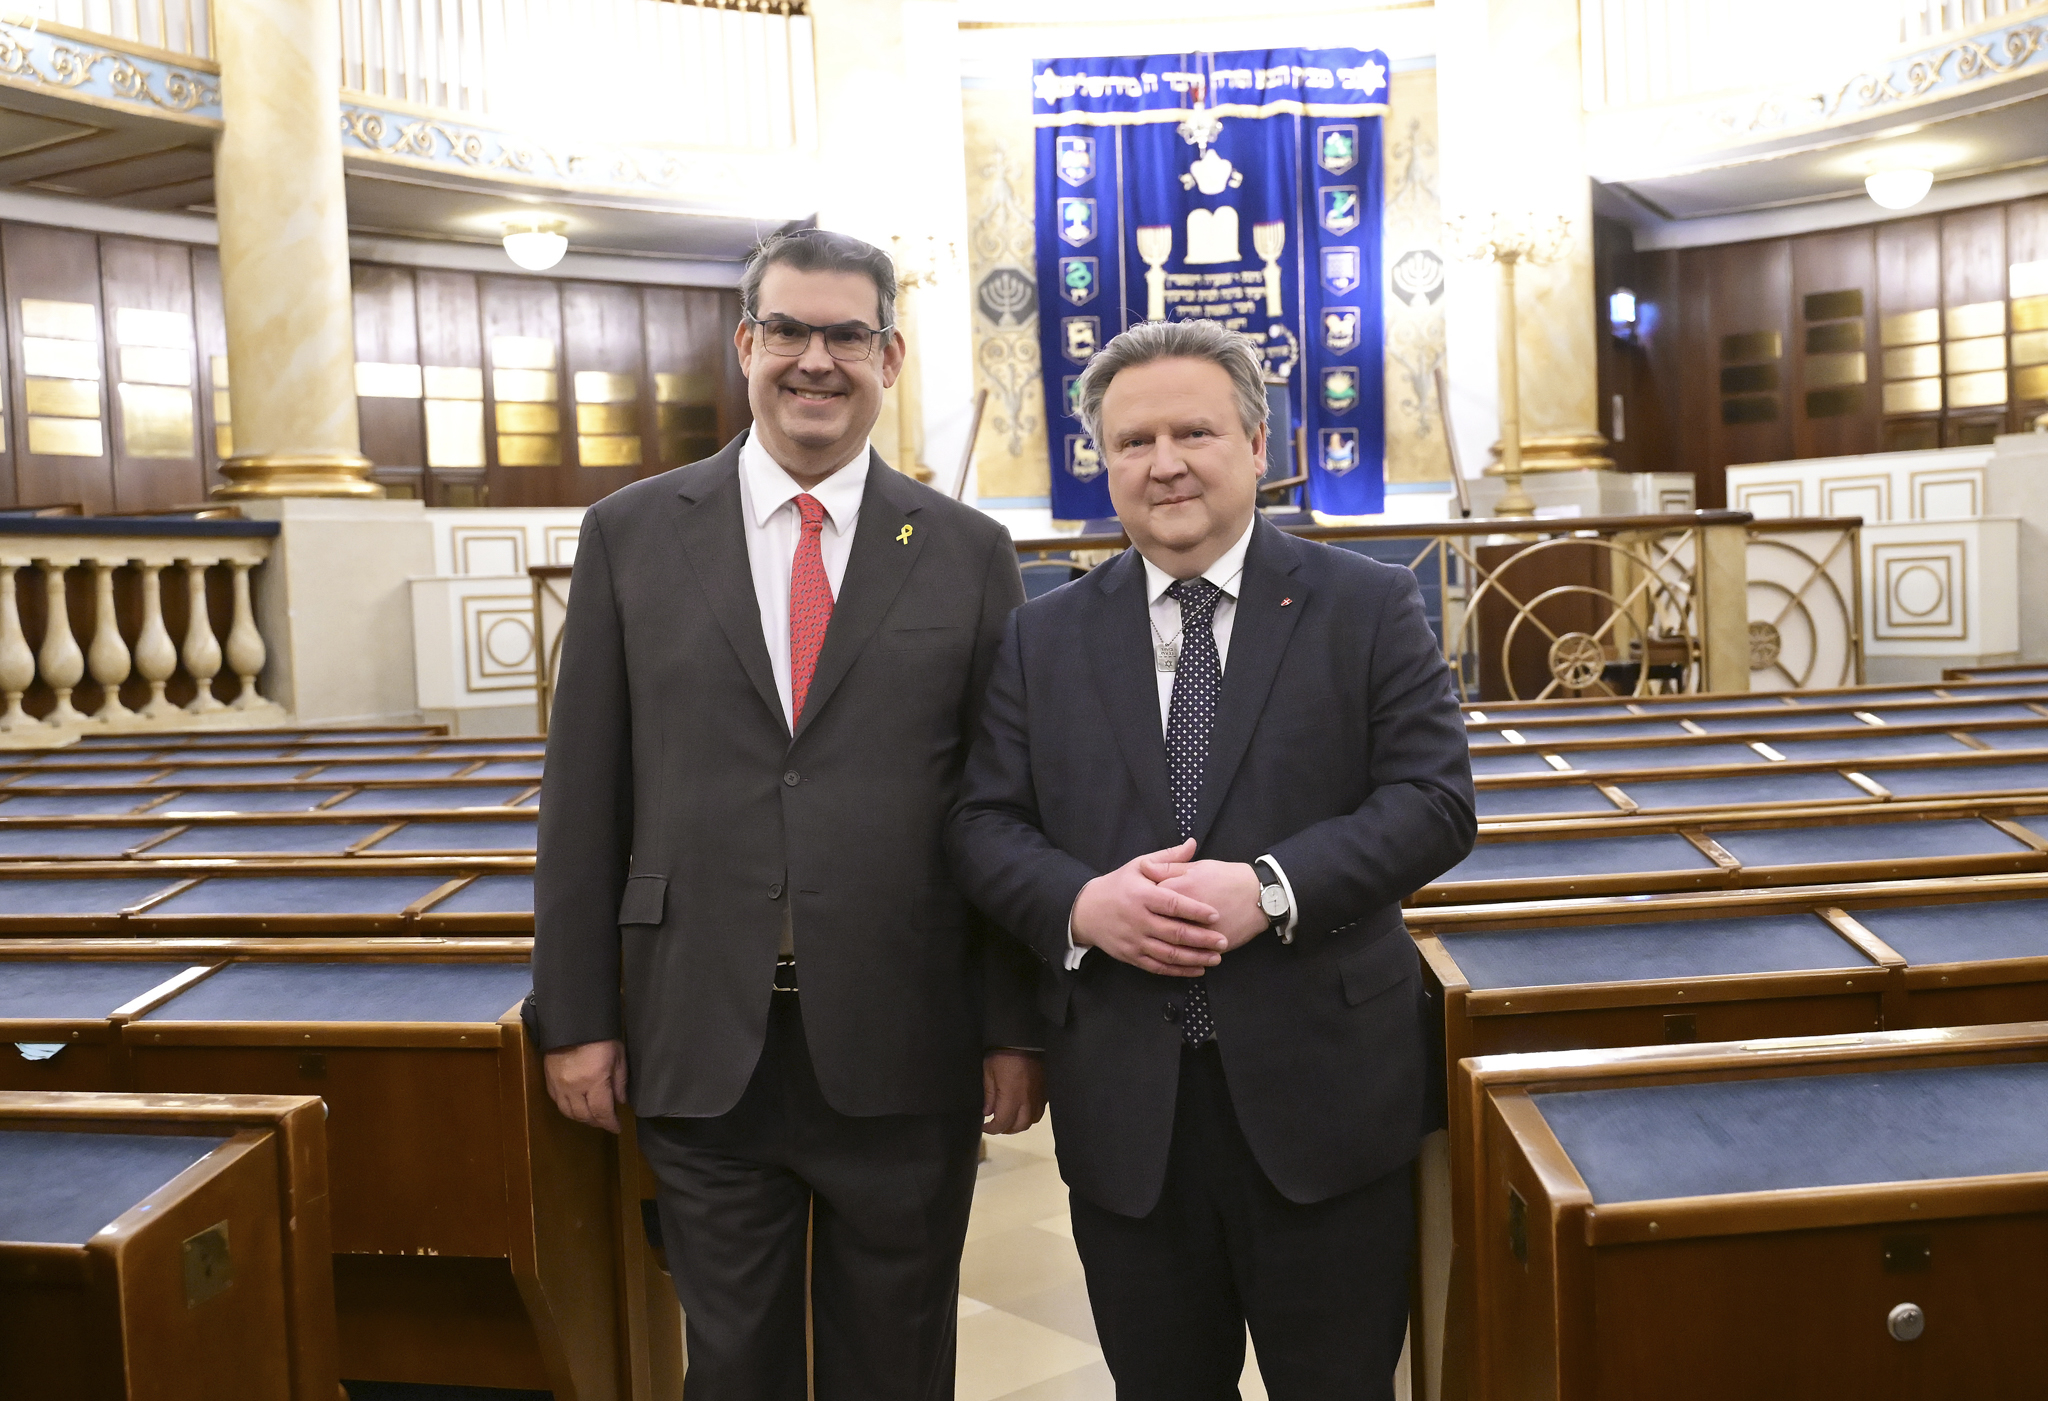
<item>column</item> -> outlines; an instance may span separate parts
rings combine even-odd
[[[1561,258],[1546,266],[1524,265],[1517,270],[1523,471],[1530,473],[1611,468],[1598,412],[1591,191],[1585,155],[1578,0],[1440,0],[1436,11],[1443,34],[1460,36],[1439,48],[1437,74],[1442,203],[1444,216],[1524,213],[1568,219],[1572,234]],[[1499,408],[1496,391],[1495,268],[1489,263],[1451,262],[1447,279],[1447,348],[1452,386],[1454,422],[1468,475],[1497,455]]]
[[[228,348],[233,377],[235,455],[222,466],[229,482],[217,492],[226,497],[323,496],[378,497],[383,491],[367,477],[371,463],[361,455],[354,384],[351,285],[340,143],[338,10],[331,0],[238,0],[216,8],[214,40],[220,64],[224,129],[216,152],[216,197]]]

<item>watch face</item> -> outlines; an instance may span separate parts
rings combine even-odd
[[[1283,888],[1277,885],[1262,887],[1260,902],[1263,912],[1274,918],[1287,913],[1287,899]]]

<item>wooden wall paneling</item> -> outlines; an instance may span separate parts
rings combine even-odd
[[[1943,350],[1946,410],[1943,433],[1944,445],[1986,444],[2008,425],[2007,267],[2004,206],[1996,205],[1957,211],[1940,216],[1941,260],[1943,280]]]
[[[1719,410],[1713,421],[1716,467],[1790,457],[1793,450],[1790,362],[1794,341],[1790,240],[1778,239],[1723,246],[1710,251],[1711,311],[1715,360],[1719,368]]]
[[[567,282],[561,284],[563,367],[574,421],[562,425],[565,461],[573,450],[574,468],[564,468],[569,497],[565,504],[587,504],[640,477],[659,470],[655,443],[654,384],[646,363],[642,300],[638,289],[620,284]]]
[[[490,504],[487,483],[488,444],[481,321],[476,274],[420,269],[414,272],[417,342],[423,378],[424,456],[428,469],[428,498],[435,505],[478,506]]]
[[[2007,246],[2011,325],[2014,426],[2023,430],[2048,411],[2048,197],[2015,202],[2007,207]]]
[[[719,442],[728,441],[751,425],[752,415],[746,376],[740,367],[734,336],[742,314],[742,302],[736,289],[715,292],[701,291],[692,294],[706,299],[713,308],[712,318],[716,326],[723,329],[711,341],[720,369],[721,396],[720,401]]]
[[[714,453],[750,419],[732,413],[730,381],[740,375],[732,339],[738,318],[737,299],[714,291],[665,287],[643,288],[647,364],[654,384],[656,417],[655,458],[664,469],[698,460]]]
[[[541,279],[484,275],[478,283],[485,361],[486,442],[489,454],[489,503],[500,506],[539,506],[568,503],[572,475],[563,464],[573,462],[573,410],[562,370],[561,302],[558,284]]]
[[[1726,499],[1724,464],[1718,456],[1718,426],[1720,407],[1718,348],[1713,325],[1711,249],[1695,248],[1678,252],[1679,288],[1672,301],[1677,310],[1675,340],[1688,371],[1681,379],[1677,399],[1679,410],[1678,437],[1695,474],[1698,506],[1710,509],[1720,508]]]
[[[423,468],[426,461],[423,379],[420,368],[419,332],[413,269],[372,264],[355,264],[352,269],[357,390],[362,452],[379,468]],[[387,492],[404,489],[387,480]]]
[[[15,341],[12,335],[0,336],[0,505],[12,506],[22,503],[16,478],[15,438],[21,413],[21,400],[12,390],[16,382],[11,368],[14,358]],[[4,275],[0,275],[0,306],[6,301]]]
[[[1634,340],[1613,333],[1609,304],[1613,292],[1622,289],[1638,292],[1637,262],[1631,226],[1620,220],[1596,215],[1593,228],[1594,296],[1590,312],[1595,327],[1596,427],[1609,438],[1608,454],[1621,471],[1640,470],[1631,411]],[[1615,420],[1617,398],[1620,404],[1620,433]]]
[[[1804,236],[1791,240],[1792,288],[1796,343],[1787,347],[1794,388],[1787,401],[1793,427],[1794,454],[1802,458],[1876,452],[1880,439],[1880,418],[1876,405],[1876,292],[1875,245],[1872,230],[1866,227]]]
[[[209,492],[226,481],[219,471],[221,462],[233,454],[231,373],[228,368],[224,310],[218,249],[207,246],[193,246],[190,251],[200,390],[201,450],[206,467],[205,484]]]
[[[116,510],[158,510],[201,503],[206,495],[205,464],[200,444],[199,381],[190,254],[186,246],[164,241],[102,235],[99,241],[103,310],[102,325],[110,383],[108,423]]]
[[[8,222],[0,227],[0,267],[4,267],[12,402],[20,407],[13,425],[17,499],[24,506],[77,502],[96,514],[114,509],[115,496],[106,422],[105,360],[101,339],[101,298],[98,240],[92,233]]]
[[[1683,381],[1680,336],[1682,312],[1678,297],[1679,255],[1677,250],[1638,251],[1634,258],[1638,314],[1631,366],[1633,372],[1626,391],[1626,428],[1631,464],[1636,470],[1696,472],[1700,462],[1676,429],[1680,414],[1679,389]]]
[[[1901,450],[1940,446],[1941,391],[1940,316],[1942,286],[1940,226],[1936,217],[1879,223],[1874,232],[1878,295],[1878,322],[1881,431],[1880,450]]]

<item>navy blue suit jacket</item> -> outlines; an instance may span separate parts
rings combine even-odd
[[[1293,943],[1262,933],[1206,974],[1224,1069],[1245,1138],[1269,1179],[1292,1201],[1316,1202],[1359,1187],[1412,1159],[1426,1127],[1427,1013],[1418,958],[1400,916],[1400,901],[1466,856],[1477,832],[1465,729],[1413,573],[1258,524],[1248,550],[1195,827],[1200,857],[1244,863],[1269,852],[1284,866],[1299,907]],[[1050,1095],[1063,1174],[1071,1188],[1107,1210],[1140,1217],[1158,1201],[1171,1137],[1182,1038],[1166,1008],[1186,987],[1090,951],[1076,972],[1064,971],[1069,914],[1084,883],[1136,857],[1178,843],[1153,666],[1143,562],[1132,549],[1078,581],[1024,606],[1010,618],[948,836],[961,889],[1041,960]]]

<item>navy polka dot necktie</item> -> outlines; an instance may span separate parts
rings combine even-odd
[[[1179,603],[1181,618],[1180,650],[1166,725],[1170,789],[1178,828],[1183,840],[1192,834],[1220,692],[1221,668],[1213,630],[1214,613],[1222,591],[1205,578],[1176,581],[1166,592]],[[1205,981],[1193,979],[1178,1009],[1183,1037],[1189,1045],[1200,1045],[1214,1038],[1214,1025]]]

